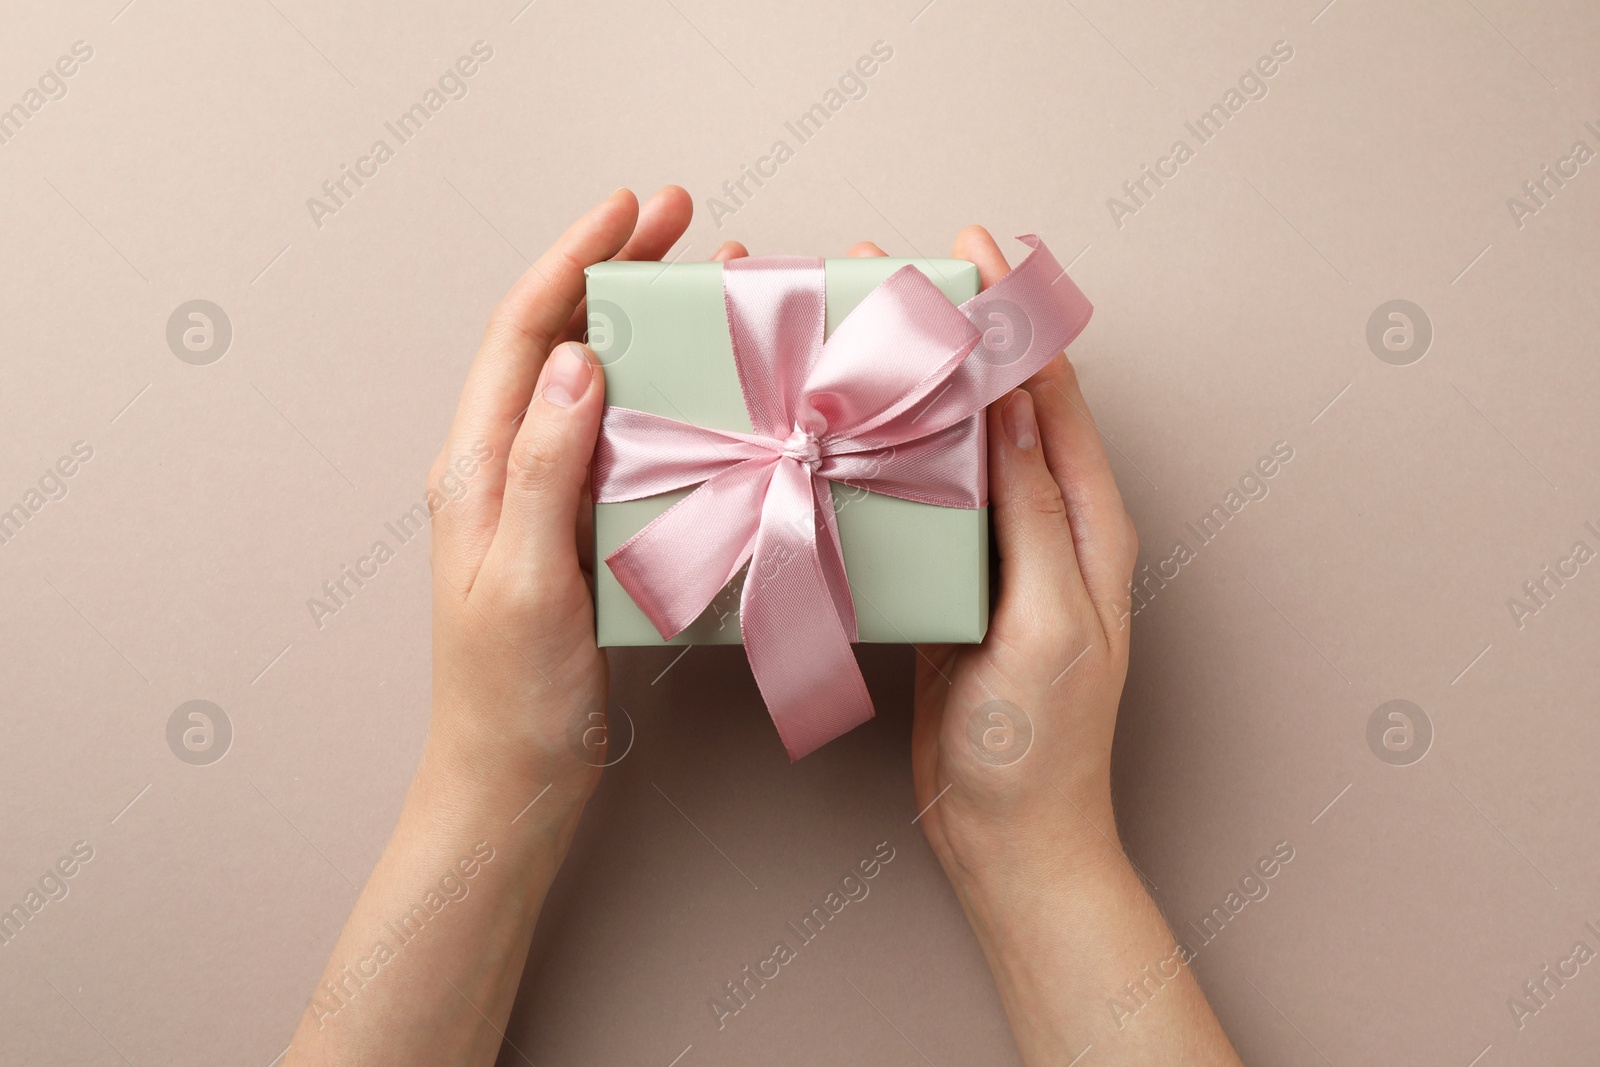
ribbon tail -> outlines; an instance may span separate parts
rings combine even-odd
[[[830,483],[824,478],[813,476],[818,554],[822,573],[848,640],[854,644],[859,638],[852,594],[847,577],[837,521],[837,516]]]
[[[791,760],[796,760],[874,716],[873,707],[825,573],[818,548],[817,520],[798,521],[798,516],[817,512],[816,483],[807,470],[795,461],[780,461],[773,471],[763,504],[741,602],[741,626],[745,648],[757,683]]]
[[[775,468],[783,465],[768,458],[745,461],[721,471],[650,523],[607,557],[607,565],[625,590],[666,640],[676,636],[699,616],[751,555],[763,497]]]

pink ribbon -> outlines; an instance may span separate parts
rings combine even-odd
[[[614,406],[605,412],[592,475],[596,502],[635,500],[698,484],[697,490],[657,518],[605,559],[614,576],[667,640],[689,626],[748,561],[740,614],[742,637],[755,678],[792,761],[872,717],[872,703],[850,646],[857,640],[856,616],[841,549],[830,481],[944,507],[977,508],[988,503],[983,410],[1031,376],[1078,335],[1093,309],[1040,239],[1021,237],[1033,250],[1010,275],[957,308],[916,267],[902,267],[868,295],[825,341],[824,261],[799,257],[744,258],[724,264],[725,301],[734,356],[753,433],[726,432]]]

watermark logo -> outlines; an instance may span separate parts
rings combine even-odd
[[[1269,454],[1263,455],[1205,512],[1183,525],[1183,537],[1175,539],[1169,552],[1152,563],[1143,564],[1135,574],[1129,590],[1130,597],[1129,612],[1133,617],[1145,610],[1162,590],[1190,567],[1206,547],[1220,536],[1249,504],[1263,501],[1271,494],[1269,482],[1294,459],[1296,453],[1291,443],[1280,441],[1274,444]]]
[[[233,334],[231,320],[221,307],[208,300],[196,299],[185,302],[173,311],[167,322],[166,335],[169,348],[177,358],[191,365],[205,366],[220,360],[230,348]]]
[[[719,1032],[725,1030],[729,1021],[751,1005],[756,996],[798,960],[802,951],[835,924],[847,907],[864,901],[871,893],[870,883],[898,854],[890,841],[877,843],[870,855],[860,860],[831,886],[821,900],[796,919],[785,923],[783,936],[774,943],[770,953],[756,958],[755,964],[744,964],[734,978],[725,981],[721,991],[708,999],[708,1007]]]
[[[616,765],[631,751],[635,738],[635,729],[630,715],[622,705],[613,705],[621,718],[599,707],[581,708],[570,717],[568,724],[568,747],[580,761],[592,767],[608,767]]]
[[[393,520],[383,523],[387,536],[374,539],[364,553],[339,568],[335,578],[322,582],[321,595],[307,598],[306,605],[315,628],[320,631],[326,624],[325,620],[343,611],[370,582],[376,579],[405,546],[419,539],[442,509],[462,499],[470,491],[470,480],[496,455],[488,442],[478,441],[469,449],[458,452],[439,476],[436,485],[429,485],[422,498]]]
[[[1366,734],[1368,745],[1375,756],[1388,765],[1400,767],[1409,766],[1421,760],[1431,748],[1433,729],[1429,716],[1416,704],[1407,700],[1397,699],[1386,702],[1373,711],[1367,723]]]
[[[869,93],[870,81],[895,55],[894,47],[883,39],[871,45],[870,54],[861,54],[852,66],[846,68],[818,100],[792,120],[784,122],[785,136],[775,139],[767,152],[756,158],[752,164],[742,162],[737,176],[721,183],[721,196],[708,196],[704,206],[719,230],[726,219],[735,215],[754,198],[755,194],[778,176],[783,166],[795,157],[798,149],[817,137],[830,122],[850,105],[865,99]]]
[[[1252,904],[1259,904],[1270,895],[1270,882],[1297,856],[1294,847],[1288,841],[1280,841],[1241,876],[1224,897],[1196,922],[1192,920],[1186,924],[1196,937],[1185,932],[1182,938],[1174,940],[1172,950],[1159,960],[1144,965],[1138,975],[1106,999],[1115,1028],[1120,1030],[1158,995],[1164,985],[1177,978],[1186,967]]]
[[[981,762],[997,767],[1014,765],[1024,757],[1031,747],[1034,733],[1030,717],[1019,707],[1005,700],[993,700],[980,705],[969,718],[967,731],[969,746],[974,754]]]
[[[1430,318],[1420,306],[1408,300],[1396,299],[1382,304],[1371,313],[1366,328],[1366,337],[1369,348],[1377,358],[1393,366],[1407,366],[1418,362],[1427,354],[1433,339],[1433,328]]]
[[[985,363],[998,366],[1008,366],[1024,358],[1032,347],[1034,332],[1031,319],[1023,309],[1009,300],[994,299],[984,303],[973,323],[980,332],[981,338],[972,356]]]
[[[70,452],[59,457],[55,464],[46,468],[34,485],[30,485],[15,502],[8,506],[0,500],[0,546],[9,544],[22,530],[47,504],[65,498],[70,488],[68,481],[95,455],[93,446],[81,440],[72,445]]]
[[[1535,176],[1522,184],[1521,195],[1508,198],[1506,203],[1511,219],[1518,230],[1524,229],[1528,218],[1536,215],[1551,203],[1557,193],[1578,177],[1586,166],[1597,158],[1596,151],[1584,139],[1576,139],[1567,155],[1559,158],[1553,167],[1545,163]],[[1586,132],[1600,140],[1600,129],[1592,120],[1584,123]]]
[[[585,341],[598,358],[603,367],[609,367],[621,361],[629,351],[634,336],[631,321],[625,310],[614,302],[602,299],[590,299],[587,308],[587,329]]]
[[[68,79],[72,78],[95,54],[92,46],[84,40],[78,40],[71,45],[70,53],[62,55],[38,77],[35,85],[30,86],[9,106],[0,100],[0,145],[6,145],[48,104],[65,98],[69,91]]]
[[[366,184],[377,178],[387,163],[395,159],[400,149],[418,136],[448,104],[464,99],[470,91],[470,82],[495,55],[493,47],[480,39],[441,72],[435,83],[427,86],[408,108],[382,125],[387,136],[375,139],[365,154],[356,157],[353,164],[341,164],[337,173],[323,182],[318,194],[310,197],[304,202],[316,230],[326,227],[326,219],[338,214],[354,200]],[[455,193],[465,201],[465,196],[456,188]],[[475,212],[479,210],[467,200]]]
[[[234,731],[230,719],[225,711],[213,702],[197,699],[186,702],[175,709],[169,718],[166,729],[167,743],[173,754],[183,762],[196,766],[207,766],[223,758],[231,746]]]
[[[325,979],[309,1001],[307,1013],[316,1020],[319,1031],[345,1007],[359,999],[367,984],[377,979],[411,942],[419,938],[445,909],[454,906],[453,915],[470,893],[473,878],[497,856],[494,847],[488,841],[480,841],[444,871],[411,907],[376,929],[377,937],[364,955],[358,947],[349,962],[336,973]]]
[[[60,857],[52,867],[47,867],[43,875],[7,908],[0,901],[0,924],[0,946],[6,946],[29,926],[49,904],[65,900],[70,892],[70,881],[96,854],[90,842],[80,840],[71,846],[70,852]]]
[[[1197,157],[1199,149],[1218,137],[1249,104],[1266,98],[1270,90],[1269,83],[1296,55],[1290,42],[1280,39],[1239,76],[1209,108],[1184,124],[1187,136],[1177,137],[1166,152],[1150,164],[1143,165],[1135,177],[1123,183],[1119,196],[1107,197],[1106,206],[1111,220],[1118,230],[1123,229],[1128,218],[1137,214],[1150,204],[1158,192],[1180,175],[1185,165]]]
[[[1521,1030],[1527,1025],[1527,1021],[1549,1006],[1567,984],[1577,978],[1585,967],[1597,958],[1594,948],[1584,939],[1574,941],[1570,954],[1557,957],[1554,964],[1546,963],[1523,986],[1519,993],[1507,999],[1507,1007],[1517,1029]],[[1586,937],[1591,935],[1600,940],[1600,927],[1592,920],[1585,922],[1580,935]]]
[[[1574,542],[1569,553],[1544,566],[1534,577],[1524,582],[1521,591],[1524,596],[1507,598],[1507,606],[1519,632],[1525,628],[1527,619],[1537,614],[1550,605],[1557,594],[1582,573],[1582,568],[1597,558],[1596,551],[1583,539]],[[1594,522],[1586,522],[1584,529],[1600,543],[1600,530]],[[4,536],[4,527],[0,525],[0,541]]]

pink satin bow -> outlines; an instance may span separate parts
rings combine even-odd
[[[607,503],[652,496],[699,483],[698,489],[652,522],[606,558],[612,573],[667,640],[692,623],[748,561],[740,614],[742,636],[753,673],[791,759],[797,759],[870,718],[874,710],[851,647],[858,634],[829,481],[944,507],[977,508],[988,502],[983,409],[1036,372],[1075,338],[1089,320],[1092,306],[1039,239],[1031,234],[1020,238],[1034,250],[1010,275],[957,308],[916,267],[904,266],[871,292],[825,341],[824,261],[799,257],[745,258],[726,262],[723,275],[730,338],[754,434],[696,426],[632,409],[609,407],[604,418],[593,470],[594,500]]]

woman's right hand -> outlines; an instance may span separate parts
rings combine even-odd
[[[1111,802],[1110,754],[1129,651],[1130,592],[1138,541],[1072,366],[1063,353],[988,410],[990,498],[1000,563],[997,603],[983,644],[918,647],[912,757],[918,821],[958,896],[988,961],[1024,1061],[1033,1066],[1075,1064],[1092,1045],[1094,1064],[1238,1065],[1237,1058],[1187,966],[1172,967],[1176,942],[1120,846]],[[958,236],[953,255],[975,262],[985,289],[1010,270],[990,234],[973,226]],[[1149,990],[1146,1000],[1116,1009],[1131,982]],[[874,245],[857,245],[851,255],[883,255]],[[1149,968],[1172,970],[1152,983]]]

